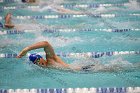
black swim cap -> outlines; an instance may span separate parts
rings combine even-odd
[[[26,0],[22,0],[23,3],[28,2]]]

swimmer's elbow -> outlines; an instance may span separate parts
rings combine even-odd
[[[46,47],[47,48],[52,46],[48,43],[50,42],[44,41],[43,42],[44,47]]]
[[[43,44],[47,47],[49,44],[47,41],[43,41]]]

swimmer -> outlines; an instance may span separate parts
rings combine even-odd
[[[10,29],[14,28],[18,30],[18,31],[23,30],[24,30],[23,26],[19,24],[13,24],[12,21],[14,22],[15,21],[11,19],[14,19],[14,15],[13,17],[11,13],[7,13],[7,15],[5,17],[5,23],[3,28],[7,28]],[[1,24],[2,24],[2,23],[1,22]],[[2,27],[1,26],[1,28],[2,28]]]
[[[14,28],[14,25],[12,24],[11,19],[12,14],[10,13],[8,13],[5,18],[5,26],[4,24],[5,28]]]
[[[54,63],[57,63],[61,65],[62,67],[69,68],[69,64],[68,64],[63,61],[62,60],[62,59],[57,56],[54,51],[52,46],[46,41],[41,41],[43,42],[39,42],[30,46],[27,47],[22,50],[17,57],[17,58],[21,58],[21,57],[25,56],[28,51],[40,48],[44,48],[44,50],[46,54],[46,60],[44,60],[41,56],[34,54],[30,55],[29,58],[34,64],[44,67],[51,66],[52,64],[52,66],[56,64]]]
[[[35,0],[22,0],[23,3],[35,3],[37,1]]]
[[[46,60],[41,57],[40,55],[35,53],[36,54],[31,54],[29,57],[30,61],[34,62],[32,63],[42,67],[48,67],[52,66],[53,67],[58,67],[59,64],[59,67],[71,69],[76,70],[89,71],[87,70],[94,66],[95,65],[91,65],[80,67],[74,67],[70,66],[70,64],[65,63],[61,58],[56,55],[52,46],[46,41],[41,41],[43,42],[39,42],[24,48],[18,55],[17,58],[21,58],[27,54],[27,52],[35,49],[44,48],[44,50],[46,54]]]
[[[54,10],[56,12],[66,14],[85,14],[82,12],[76,11],[68,9],[62,8],[64,7],[56,6],[57,5],[53,6],[55,5],[50,5]]]
[[[43,12],[45,10],[51,10],[51,11],[63,14],[84,14],[84,12],[76,11],[75,10],[67,9],[63,7],[62,8],[60,3],[64,2],[62,1],[64,0],[60,1],[61,0],[57,1],[58,0],[54,1],[52,0],[44,1],[42,0],[38,1],[40,0],[35,0],[36,5],[39,5],[41,7],[38,9],[34,8],[36,9],[30,9],[33,11],[38,11]],[[29,1],[32,2],[29,0],[22,0],[22,2],[29,3]]]

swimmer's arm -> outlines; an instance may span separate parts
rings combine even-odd
[[[80,12],[68,9],[63,8],[56,5],[54,6],[53,4],[49,6],[54,7],[52,8],[56,9],[56,11],[60,13],[64,13],[71,14],[71,13],[76,14],[83,14],[83,12]]]
[[[43,42],[39,42],[29,46],[25,48],[21,51],[17,57],[17,58],[21,58],[21,57],[26,55],[27,52],[35,49],[44,48],[45,52],[47,53],[48,51],[51,55],[55,55],[54,51],[51,45],[46,41],[41,41]]]

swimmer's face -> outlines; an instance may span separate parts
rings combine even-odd
[[[36,61],[35,59],[34,64],[38,64],[40,62],[40,58],[36,58]]]
[[[46,65],[46,61],[42,58],[37,58],[34,62],[34,64],[44,66]]]

